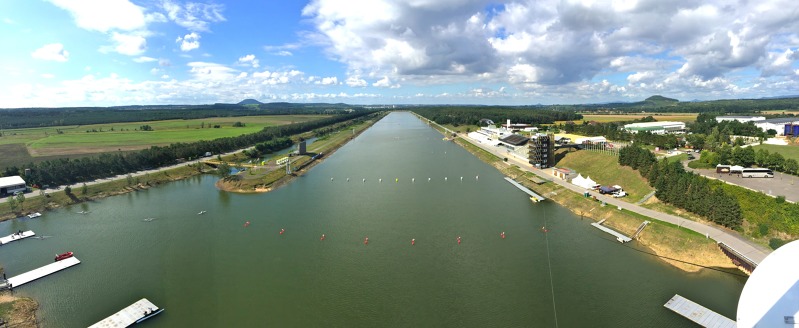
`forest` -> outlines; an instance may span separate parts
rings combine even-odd
[[[209,152],[216,154],[228,152],[267,142],[271,140],[311,131],[337,123],[362,118],[376,112],[372,111],[358,111],[350,114],[343,114],[314,121],[267,127],[258,132],[235,137],[221,138],[209,141],[204,140],[190,143],[175,143],[168,146],[154,146],[148,149],[133,152],[105,153],[95,157],[87,157],[75,159],[58,159],[29,164],[24,167],[30,169],[30,174],[26,176],[23,168],[17,167],[6,167],[2,176],[22,175],[30,185],[60,185],[77,183],[175,164],[181,159],[195,159]],[[282,142],[277,142],[270,144],[265,144],[260,147],[265,150]]]
[[[547,109],[570,110],[582,112],[638,113],[642,111],[656,113],[706,113],[710,112],[721,113],[758,113],[762,111],[778,110],[789,111],[799,109],[799,97],[768,99],[739,99],[683,102],[660,96],[652,96],[641,102],[574,105],[559,105],[547,106]]]
[[[508,118],[514,123],[523,123],[535,125],[540,124],[551,124],[556,121],[575,120],[583,119],[582,115],[567,111],[557,111],[545,109],[538,107],[482,106],[421,106],[411,108],[412,111],[422,116],[441,124],[452,124],[453,126],[464,125],[479,125],[480,119],[488,119],[498,124],[504,123]]]
[[[646,178],[651,186],[656,189],[656,197],[662,201],[687,210],[707,218],[713,222],[734,229],[740,228],[743,220],[742,210],[737,200],[722,188],[719,182],[712,182],[708,179],[686,171],[679,161],[657,160],[652,152],[638,146],[634,145],[622,148],[619,152],[619,164],[629,166],[639,171],[642,176]]]

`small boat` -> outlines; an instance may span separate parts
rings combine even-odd
[[[42,215],[42,214],[38,212],[34,212],[36,213],[33,213],[26,216],[31,219],[41,217]]]
[[[145,311],[145,315],[141,318],[135,321],[136,324],[140,323],[160,313],[166,309],[160,308],[159,308],[154,310],[152,309],[148,310],[150,311]]]
[[[56,262],[62,260],[72,257],[73,257],[73,252],[67,252],[55,256],[55,260]]]
[[[201,211],[197,214],[200,215],[204,214],[207,212],[204,210],[202,211]]]

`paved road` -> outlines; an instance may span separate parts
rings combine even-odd
[[[200,159],[160,168],[149,170],[135,172],[130,174],[132,177],[143,176],[147,174],[152,174],[197,163],[204,159]],[[89,181],[85,183],[88,186],[104,183],[116,180],[127,179],[127,174],[123,175],[118,175],[114,177],[99,179],[93,181]],[[39,197],[40,195],[38,191],[25,194],[26,200]],[[46,193],[52,193],[61,191],[67,186],[59,186],[58,189],[54,188],[50,188],[45,190]],[[83,182],[70,185],[71,189],[76,192],[82,187]],[[239,150],[223,154],[221,156],[226,156],[242,152],[244,150]],[[6,202],[9,197],[0,198],[0,203]]]
[[[716,173],[714,169],[693,169],[686,166],[686,170],[697,173],[708,178],[721,180],[729,184],[740,186],[746,188],[772,196],[784,196],[789,202],[799,202],[799,178],[795,176],[779,172],[774,172],[774,178],[743,178],[736,174],[733,175],[724,173],[720,174]]]
[[[652,210],[611,197],[600,194],[596,192],[590,191],[598,200],[603,201],[610,205],[620,207],[662,221],[671,223],[700,233],[718,242],[722,242],[729,246],[758,264],[772,251],[747,239],[736,232],[719,226],[712,226],[693,221],[677,216],[659,212]],[[493,147],[474,141],[465,134],[461,134],[460,137],[471,142],[481,148],[501,158],[507,157],[509,162],[517,165],[522,169],[528,171],[580,194],[586,192],[586,189],[577,186],[565,181],[555,178],[543,170],[534,168],[527,162],[509,154],[504,148]]]

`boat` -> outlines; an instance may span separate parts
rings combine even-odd
[[[166,309],[160,308],[153,310],[148,311],[150,312],[145,312],[145,316],[135,321],[136,324],[140,323],[164,311]]]
[[[56,262],[62,260],[72,257],[73,257],[73,252],[68,252],[64,253],[61,254],[57,255],[56,254],[55,260]]]
[[[202,211],[201,211],[197,214],[200,215],[204,214],[207,212],[204,210]]]
[[[42,215],[42,214],[38,212],[34,212],[36,213],[33,213],[26,216],[31,219],[41,217]]]

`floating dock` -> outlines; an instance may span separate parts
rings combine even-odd
[[[599,222],[597,222],[591,223],[591,225],[616,237],[617,241],[624,243],[632,241],[632,239],[616,231],[604,226],[601,223],[605,221],[603,220]]]
[[[138,323],[164,311],[145,298],[144,298],[91,326],[88,328],[108,328],[127,327],[135,323]]]
[[[62,270],[81,263],[76,257],[71,257],[66,259],[49,264],[39,268],[7,279],[8,284],[13,288],[21,286],[27,283]]]
[[[2,237],[0,239],[0,245],[2,245],[15,241],[30,237],[35,236],[34,232],[30,230],[29,230],[21,233],[22,234],[15,233],[8,236]]]
[[[517,182],[512,179],[508,177],[505,177],[505,180],[509,182],[515,186],[529,195],[530,195],[530,199],[535,202],[537,202],[545,200],[545,198],[535,193]]]
[[[736,322],[683,297],[677,294],[676,294],[663,306],[687,318],[703,327],[724,328],[734,328],[737,326]]]

